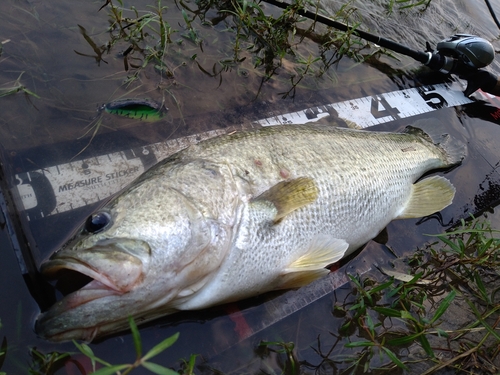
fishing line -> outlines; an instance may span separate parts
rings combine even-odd
[[[485,2],[494,21],[499,29],[500,29],[500,23],[496,16],[496,15],[489,1],[490,0],[485,0]]]

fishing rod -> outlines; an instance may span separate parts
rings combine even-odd
[[[431,70],[438,71],[444,74],[454,74],[467,81],[467,86],[463,94],[467,97],[479,89],[491,94],[500,96],[500,79],[489,71],[482,69],[494,61],[495,53],[493,46],[486,40],[477,36],[466,34],[456,34],[438,43],[434,51],[427,41],[426,46],[426,51],[418,51],[396,42],[361,30],[356,29],[327,17],[305,9],[298,9],[297,13],[302,16],[345,32],[351,32],[356,36],[390,50],[410,57],[430,68]],[[291,4],[278,0],[262,0],[281,9],[287,9]]]

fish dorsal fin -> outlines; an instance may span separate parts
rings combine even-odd
[[[316,279],[329,273],[329,270],[324,267],[339,261],[344,255],[349,246],[345,240],[335,238],[332,236],[324,234],[319,234],[312,240],[307,252],[289,265],[282,273],[281,289],[297,288],[308,284]]]
[[[434,213],[440,211],[452,203],[455,193],[455,188],[448,179],[440,176],[433,176],[420,181],[413,185],[412,186],[412,192],[409,200],[403,212],[397,217],[398,219],[407,218],[418,218],[433,214]]]
[[[281,181],[251,201],[256,202],[269,202],[276,210],[276,215],[274,218],[274,222],[278,221],[291,212],[315,201],[318,196],[318,189],[313,179],[306,177],[301,177],[291,180]]]

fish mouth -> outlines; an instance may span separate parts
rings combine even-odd
[[[35,325],[35,330],[39,336],[47,340],[55,342],[67,341],[76,338],[89,342],[98,335],[100,328],[96,326],[87,326],[79,316],[89,315],[85,312],[91,305],[113,298],[118,298],[126,293],[122,291],[107,277],[83,264],[76,262],[70,262],[62,260],[50,261],[42,267],[42,271],[45,276],[57,279],[56,288],[62,293],[64,297],[39,316]]]
[[[145,262],[128,249],[134,249],[135,253],[143,253],[150,254],[150,248],[146,242],[135,240],[125,240],[114,242],[106,240],[99,242],[90,248],[71,250],[67,251],[63,250],[53,255],[50,260],[42,264],[41,269],[41,273],[46,277],[50,279],[58,279],[60,275],[68,271],[72,271],[94,280],[88,288],[105,289],[119,293],[125,293],[131,291],[135,286],[141,282],[144,277],[145,268],[147,261]]]
[[[76,259],[59,259],[43,264],[41,271],[43,275],[49,279],[57,279],[57,287],[64,295],[73,293],[77,291],[90,290],[106,290],[118,294],[125,293],[113,281],[111,278],[105,275]]]
[[[136,288],[141,285],[144,278],[145,264],[136,256],[124,251],[121,245],[114,246],[107,243],[106,246],[95,246],[91,248],[58,252],[49,260],[42,264],[41,273],[47,278],[56,280],[56,288],[65,296],[38,317],[35,329],[38,335],[50,341],[64,341],[75,338],[91,341],[98,335],[104,326],[112,326],[116,324],[112,319],[111,314],[98,316],[97,310],[107,310],[105,306],[119,303],[119,299],[126,298]],[[149,246],[141,241],[143,248],[149,251]]]

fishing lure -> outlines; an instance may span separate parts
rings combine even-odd
[[[152,122],[160,120],[165,114],[168,109],[162,106],[164,105],[148,99],[121,99],[105,104],[102,108],[105,112],[129,118],[136,119],[143,121]]]

